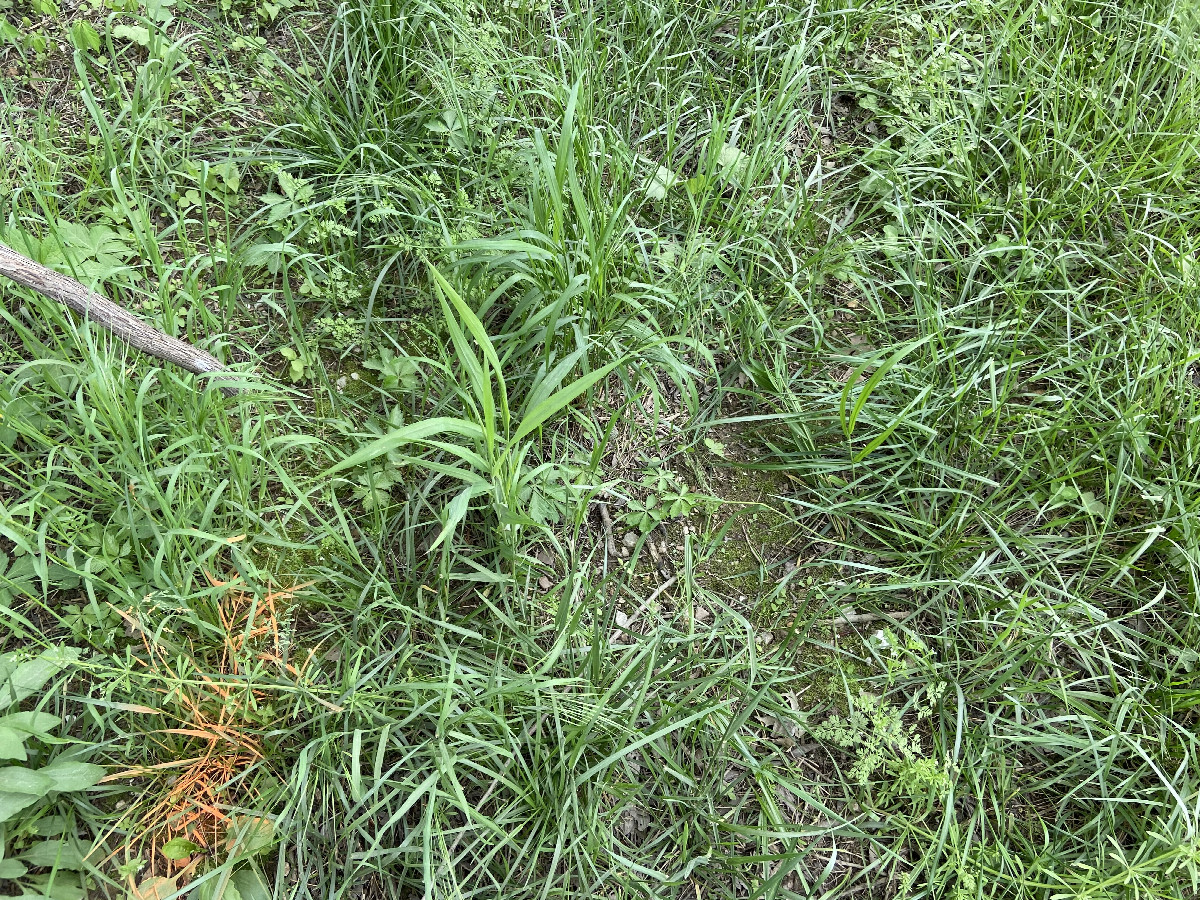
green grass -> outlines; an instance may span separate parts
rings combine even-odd
[[[0,291],[0,678],[18,718],[0,718],[0,895],[127,898],[669,897],[674,898],[1187,898],[1200,891],[1200,267],[1200,14],[1168,0],[725,4],[350,0],[341,4],[0,2],[0,241],[80,279],[229,362],[245,385],[236,398],[137,355],[43,299],[7,284]]]

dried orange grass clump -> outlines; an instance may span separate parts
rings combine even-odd
[[[197,854],[214,852],[226,836],[232,814],[255,806],[249,779],[241,778],[252,766],[266,762],[261,746],[253,732],[261,720],[255,711],[270,700],[269,692],[254,687],[245,679],[247,663],[270,665],[297,678],[303,673],[284,661],[280,618],[298,588],[257,597],[234,587],[235,582],[220,582],[208,576],[214,587],[227,587],[219,609],[223,638],[218,660],[205,662],[194,652],[164,647],[127,611],[121,615],[141,634],[147,655],[146,665],[162,676],[164,705],[176,707],[179,726],[155,731],[147,737],[184,736],[200,751],[195,755],[116,773],[105,780],[154,777],[150,791],[166,782],[163,795],[139,816],[137,848],[150,862],[146,875],[165,875],[180,867],[187,868],[188,859],[172,860],[162,854],[162,847],[177,837],[197,845]],[[177,752],[164,740],[157,741],[166,753]]]

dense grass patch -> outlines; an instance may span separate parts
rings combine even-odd
[[[99,288],[165,330],[201,344],[239,372],[239,396],[139,357],[41,297],[5,284],[0,312],[0,757],[0,893],[62,897],[724,897],[1185,898],[1200,888],[1199,417],[1200,23],[1192,6],[1165,2],[695,4],[381,0],[57,5],[49,0],[0,3],[0,242]]]

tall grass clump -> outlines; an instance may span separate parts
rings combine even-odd
[[[237,397],[135,356],[42,297],[8,288],[0,314],[0,679],[10,701],[0,720],[0,893],[129,898],[676,897],[681,898],[1186,898],[1200,886],[1197,602],[1200,494],[1197,15],[1187,3],[1056,0],[1016,7],[977,0],[889,0],[865,5],[383,0],[151,6],[102,19],[15,0],[30,25],[0,51],[57,87],[1,82],[0,241],[109,293],[161,328],[204,345],[239,373]]]

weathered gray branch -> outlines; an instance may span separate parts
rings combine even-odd
[[[137,350],[196,374],[225,371],[225,367],[212,355],[186,342],[170,336],[140,320],[125,309],[96,292],[89,290],[76,280],[56,272],[29,259],[4,245],[0,245],[0,274],[20,284],[62,304],[106,329]],[[236,394],[236,390],[227,386],[220,387],[229,396]]]

